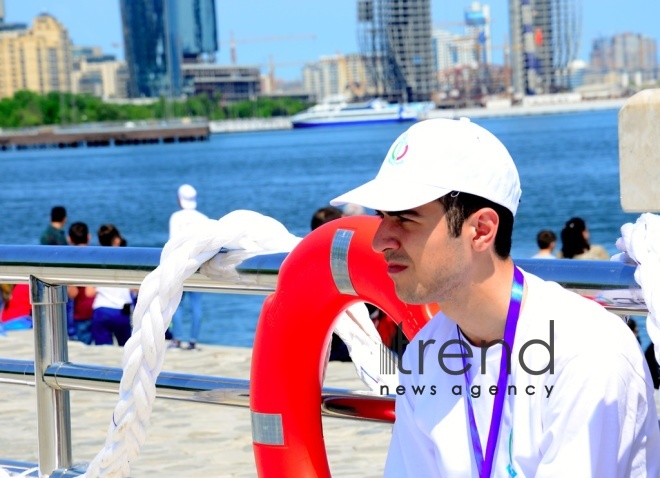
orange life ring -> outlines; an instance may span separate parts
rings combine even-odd
[[[325,355],[336,319],[341,312],[355,302],[368,302],[380,308],[402,325],[404,334],[411,339],[428,320],[430,311],[425,307],[406,305],[397,298],[382,255],[372,251],[372,240],[379,223],[376,217],[354,216],[332,221],[310,233],[287,257],[280,269],[276,291],[266,299],[258,322],[253,349],[250,383],[250,405],[252,417],[253,447],[259,477],[330,477],[323,435],[320,411],[322,383],[325,364]],[[382,416],[393,415],[392,402],[385,402],[390,409],[377,411]]]

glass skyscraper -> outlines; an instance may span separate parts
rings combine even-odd
[[[177,0],[177,13],[178,19],[177,23],[180,34],[181,46],[183,57],[186,62],[199,60],[203,55],[207,55],[212,58],[218,49],[216,20],[215,9],[215,0]]]
[[[218,49],[215,7],[215,0],[120,0],[126,61],[129,69],[129,96],[134,97],[174,97],[182,94],[182,80],[181,65],[182,61],[199,61],[205,54],[210,60]]]

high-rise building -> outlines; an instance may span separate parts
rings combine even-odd
[[[478,55],[477,41],[474,37],[464,36],[447,31],[438,29],[434,29],[432,38],[434,53],[434,68],[438,72],[453,68],[467,66],[477,66],[479,61]]]
[[[129,72],[129,93],[131,97],[168,97],[179,96],[183,91],[183,75],[181,67],[183,62],[193,63],[205,60],[212,62],[218,48],[215,9],[215,0],[120,0],[124,36],[125,54]]]
[[[568,90],[570,86],[569,81],[570,76],[569,65],[577,58],[579,47],[581,28],[581,10],[578,0],[509,0],[512,71],[512,84],[515,94],[522,95],[546,94]]]
[[[657,69],[657,49],[656,40],[652,38],[646,37],[640,34],[626,33],[612,36],[613,68],[631,71],[651,71]]]
[[[478,2],[473,2],[471,6],[465,10],[466,36],[474,38],[475,47],[475,55],[479,64],[486,65],[492,63],[492,48],[490,22],[491,24],[490,11],[490,5],[482,5]]]
[[[358,23],[360,47],[373,83],[376,85],[379,95],[389,100],[404,101],[428,101],[436,88],[433,50],[431,36],[431,23],[430,0],[358,0]]]
[[[90,47],[72,46],[72,92],[91,95],[103,98],[127,98],[128,74],[126,62],[116,60],[115,55],[104,54],[100,47]]]
[[[640,84],[657,79],[658,75],[657,44],[655,39],[632,33],[624,33],[608,37],[601,37],[593,40],[590,56],[590,66],[593,71],[603,74],[610,73],[615,73],[628,76],[639,77],[639,80],[634,82]]]
[[[612,68],[612,41],[611,37],[601,37],[593,40],[592,43],[592,48],[590,54],[590,67],[595,70],[602,71],[608,70]]]
[[[209,62],[213,62],[214,56],[218,49],[216,20],[215,9],[215,0],[177,0],[177,11],[178,29],[180,33],[181,41],[181,48],[184,62],[197,62],[201,60],[206,56]]]
[[[26,30],[16,29],[0,30],[0,97],[10,97],[20,90],[30,90],[42,94],[50,92],[71,92],[71,43],[66,28],[50,15],[43,14],[36,17],[31,28]]]
[[[178,0],[120,0],[124,39],[125,56],[129,72],[129,96],[134,97],[174,97],[181,95],[182,85],[182,75],[181,70],[182,54],[181,39],[177,17],[177,8]]]
[[[352,54],[344,55],[338,54],[330,56],[321,57],[318,62],[308,62],[303,69],[303,90],[317,101],[322,101],[330,98],[341,97],[349,99],[360,99],[375,95],[376,91],[367,74],[366,66],[361,54]]]
[[[343,56],[342,65],[346,70],[346,79],[347,83],[344,88],[355,98],[363,98],[367,96],[373,96],[375,92],[374,84],[370,82],[363,56],[359,54],[348,54]]]

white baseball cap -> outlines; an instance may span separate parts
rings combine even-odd
[[[458,120],[446,119],[434,119],[418,122],[397,138],[390,148],[375,179],[332,200],[330,204],[336,206],[353,203],[372,209],[389,212],[401,211],[415,208],[435,200],[453,191],[469,193],[489,200],[509,209],[515,217],[521,194],[519,176],[513,160],[505,147],[493,134],[464,117]]]
[[[196,192],[195,188],[188,184],[184,184],[179,187],[177,193],[180,204],[183,209],[196,209],[197,202],[196,201],[197,192]]]

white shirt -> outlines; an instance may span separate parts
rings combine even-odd
[[[102,307],[114,309],[122,309],[126,303],[132,303],[132,298],[130,293],[130,289],[125,288],[107,287],[96,287],[96,295],[93,304],[93,309],[101,308]]]
[[[187,232],[191,226],[203,221],[208,220],[208,217],[196,210],[192,209],[182,209],[172,214],[169,221],[169,238],[177,237]]]
[[[533,258],[540,259],[556,259],[556,257],[552,254],[546,253],[542,253],[540,252],[531,257]]]
[[[508,465],[514,470],[517,478],[532,477],[660,477],[660,433],[650,375],[640,347],[625,323],[594,302],[530,274],[525,274],[528,294],[519,320],[511,361],[512,371],[508,384],[516,387],[517,395],[506,395],[493,467],[492,477],[509,478]],[[407,393],[396,397],[396,420],[385,469],[385,477],[478,477],[471,444],[463,375],[451,375],[443,371],[438,362],[438,353],[443,343],[458,337],[456,324],[440,312],[415,337],[404,354],[403,368],[418,370],[418,342],[435,339],[436,343],[427,347],[423,353],[424,374],[398,375]],[[484,454],[494,401],[487,388],[497,383],[501,345],[488,348],[485,374],[480,374],[481,350],[474,346],[469,377],[471,386],[481,385],[481,396],[472,400]],[[554,349],[554,371],[534,376],[522,368],[519,356],[521,348],[529,343],[523,354],[524,365],[533,371],[540,371],[550,364],[549,349],[530,340],[542,340]],[[460,356],[442,360],[448,370],[460,371],[463,367]],[[413,393],[412,386],[426,386],[424,393]],[[462,386],[462,396],[451,393],[454,386]],[[550,321],[554,321],[554,336],[550,340]],[[444,353],[457,352],[456,345]]]

